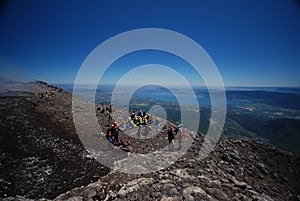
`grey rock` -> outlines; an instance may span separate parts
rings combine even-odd
[[[263,192],[261,196],[267,200],[268,201],[274,201],[274,199],[273,199],[268,195],[264,193]]]
[[[247,187],[247,183],[238,181],[234,181],[234,186],[238,187],[242,189],[246,189]]]
[[[257,167],[260,168],[265,168],[265,165],[262,163],[257,163]]]
[[[83,197],[88,199],[91,198],[97,194],[97,192],[93,189],[87,189],[82,193]]]
[[[186,187],[188,188],[183,189],[183,198],[186,199],[191,199],[198,200],[202,199],[202,200],[206,199],[209,200],[213,200],[213,198],[209,195],[202,189],[200,187],[196,187],[192,186],[190,187]]]
[[[267,172],[266,167],[263,163],[257,163],[257,166],[260,171],[264,174],[268,174],[268,170]]]

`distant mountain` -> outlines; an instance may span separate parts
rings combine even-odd
[[[273,92],[290,93],[296,94],[300,94],[300,87],[226,87],[226,91],[260,91]]]
[[[10,87],[16,85],[16,84],[20,84],[20,82],[17,82],[12,80],[6,79],[2,77],[0,77],[0,93],[3,93],[8,92]]]
[[[45,82],[41,81],[35,81],[24,83],[6,79],[4,78],[0,78],[0,96],[13,96],[18,95],[18,96],[22,95],[26,95],[30,93],[42,93],[46,92],[47,89],[48,91],[50,85]]]
[[[14,81],[0,76],[0,85],[9,85],[19,83],[21,82]]]
[[[263,91],[228,91],[226,92],[227,96],[227,99],[245,101],[246,103],[263,104],[270,105],[283,108],[290,109],[300,110],[300,94],[288,93],[277,92]]]

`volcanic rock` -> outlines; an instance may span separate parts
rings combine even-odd
[[[182,140],[190,142],[189,147],[183,145],[188,151],[177,150],[179,140],[175,138],[175,148],[173,152],[167,150],[167,130],[162,128],[157,134],[157,127],[151,126],[149,133],[150,137],[144,136],[140,139],[136,138],[135,127],[127,134],[123,128],[120,132],[120,138],[125,139],[131,138],[130,152],[119,152],[124,154],[112,166],[112,170],[96,161],[97,156],[106,157],[105,153],[88,150],[83,146],[74,126],[72,107],[72,94],[64,91],[55,90],[52,98],[46,98],[40,95],[46,90],[55,89],[44,82],[31,83],[30,91],[24,90],[20,93],[5,92],[0,98],[0,141],[0,196],[2,200],[54,200],[58,201],[67,200],[226,200],[256,200],[260,201],[277,200],[299,200],[300,190],[300,160],[291,153],[284,152],[268,145],[246,139],[220,139],[211,153],[205,158],[200,157],[204,147],[205,135],[199,133],[193,138],[186,137]],[[102,132],[95,133],[95,140],[106,140],[104,133],[109,128],[108,113],[101,113],[99,109],[96,113]],[[133,160],[138,153],[140,161],[139,166],[123,167],[126,162]],[[141,171],[136,174],[131,174],[118,171],[123,168]],[[146,160],[149,153],[158,158],[156,161]],[[153,172],[142,172],[146,168],[152,168]],[[88,120],[82,117],[82,121],[88,124]],[[18,90],[25,88],[18,86]]]

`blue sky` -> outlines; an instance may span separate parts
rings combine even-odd
[[[73,83],[81,64],[93,49],[106,40],[120,33],[134,29],[145,28],[160,28],[169,29],[183,34],[192,39],[202,46],[214,61],[226,86],[300,86],[300,1],[292,0],[251,1],[237,0],[222,1],[218,0],[204,1],[199,0],[191,1],[166,0],[162,1],[155,0],[115,1],[34,1],[9,1],[1,5],[0,26],[1,31],[0,44],[0,60],[1,76],[16,80],[25,81],[39,79],[54,83]],[[193,84],[199,84],[199,77],[181,60],[171,55],[158,52],[142,52],[125,56],[114,63],[104,77],[103,82],[114,83],[127,71],[139,65],[147,64],[152,62],[168,65],[179,71]]]

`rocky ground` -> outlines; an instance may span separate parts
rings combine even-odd
[[[230,140],[224,139],[219,142],[215,150],[208,157],[201,161],[197,156],[199,148],[196,144],[201,142],[201,137],[198,137],[190,150],[181,158],[168,168],[149,174],[131,175],[115,172],[111,172],[98,181],[82,188],[78,188],[68,192],[56,198],[56,200],[65,200],[71,198],[75,200],[87,200],[91,199],[98,200],[269,200],[297,200],[297,193],[299,193],[299,162],[290,155],[264,145],[245,140]]]
[[[294,156],[263,144],[245,139],[221,139],[213,151],[203,160],[200,156],[200,151],[204,136],[198,133],[190,149],[169,166],[151,173],[139,174],[133,174],[121,173],[115,170],[110,170],[97,162],[83,147],[76,133],[72,117],[71,102],[72,94],[65,92],[55,92],[54,96],[48,99],[42,98],[38,94],[31,92],[10,94],[6,92],[4,96],[0,97],[0,142],[0,196],[4,200],[28,200],[32,199],[77,200],[268,200],[300,200],[300,160]],[[166,130],[162,129],[155,137],[138,140],[131,136],[131,151],[136,154],[146,154],[167,145]],[[97,111],[97,116],[103,131],[109,128],[108,114]],[[33,86],[45,90],[50,87],[44,83],[37,83]],[[119,136],[124,139],[129,138],[122,131]],[[173,153],[164,150],[167,157]],[[100,133],[99,140],[105,139]]]
[[[35,199],[45,197],[50,198],[54,198],[60,194],[75,187],[89,184],[91,182],[96,181],[102,176],[108,173],[109,169],[99,164],[93,159],[86,157],[87,154],[80,142],[75,130],[72,120],[71,107],[71,94],[63,92],[55,92],[54,96],[48,99],[40,98],[40,94],[18,92],[18,96],[15,96],[16,93],[5,93],[5,96],[0,96],[0,148],[1,152],[0,159],[0,197],[14,196],[19,195]],[[45,84],[36,84],[44,90],[51,88]]]

